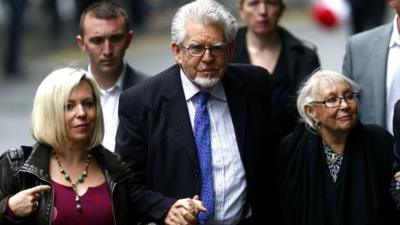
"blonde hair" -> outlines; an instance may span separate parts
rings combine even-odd
[[[38,88],[35,97],[31,117],[31,132],[34,139],[40,143],[48,145],[54,148],[62,148],[67,143],[68,137],[67,139],[66,127],[64,117],[65,107],[68,101],[71,92],[74,87],[78,86],[81,81],[86,80],[91,86],[96,107],[96,118],[94,131],[89,142],[88,148],[93,148],[102,142],[104,134],[104,127],[103,118],[100,100],[99,90],[96,82],[85,70],[76,68],[66,67],[64,68],[58,69],[49,74],[41,83]]]

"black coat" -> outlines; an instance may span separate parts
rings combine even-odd
[[[272,74],[271,79],[271,87],[272,109],[277,119],[278,127],[281,131],[281,135],[284,136],[292,131],[297,123],[299,117],[297,111],[295,101],[296,101],[297,91],[302,81],[316,69],[320,67],[319,59],[315,47],[309,47],[283,28],[279,28],[279,32],[282,44],[282,51],[275,70]],[[236,39],[237,45],[232,61],[238,63],[246,63],[251,64],[246,44],[246,36],[247,28],[243,27],[238,30]]]
[[[359,123],[351,131],[346,141],[343,159],[337,180],[333,183],[328,167],[320,136],[314,131],[307,129],[304,124],[299,124],[291,135],[287,136],[282,142],[279,153],[280,193],[282,216],[285,225],[392,225],[399,223],[399,218],[395,218],[395,212],[394,205],[390,198],[389,189],[392,173],[393,153],[392,155],[393,136],[384,129],[375,125],[363,125]]]
[[[393,126],[393,130],[395,139],[394,150],[394,156],[395,158],[393,168],[393,174],[394,174],[400,171],[400,100],[398,100],[395,105],[394,107]],[[397,210],[400,210],[400,190],[396,190],[396,183],[395,179],[393,179],[391,185],[391,190],[392,197],[395,203]]]
[[[138,84],[124,92],[120,97],[119,112],[120,121],[116,141],[116,150],[134,171],[139,172],[144,183],[154,190],[174,198],[185,198],[200,194],[200,180],[198,159],[193,132],[180,76],[180,68],[177,64],[165,71]],[[231,115],[239,151],[244,167],[248,186],[247,193],[248,198],[256,224],[264,224],[263,219],[269,216],[276,216],[266,205],[274,205],[274,200],[273,188],[275,184],[271,178],[272,174],[273,150],[277,148],[277,142],[271,114],[268,72],[262,68],[249,65],[229,65],[222,81]]]
[[[96,159],[103,171],[112,199],[113,212],[115,225],[129,225],[134,224],[140,221],[160,221],[163,217],[167,213],[173,202],[163,198],[158,194],[149,191],[141,185],[136,182],[135,177],[131,170],[124,165],[115,155],[101,146],[92,149],[92,154]],[[32,147],[25,147],[9,150],[0,157],[0,224],[4,225],[16,223],[4,215],[8,198],[22,190],[43,184],[52,185],[48,167],[51,155],[51,148],[44,145],[38,144]],[[21,224],[37,225],[50,224],[54,201],[54,195],[53,190],[45,192],[41,195],[40,202],[38,210],[23,220]],[[130,195],[132,201],[128,200]]]

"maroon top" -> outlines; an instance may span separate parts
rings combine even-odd
[[[65,186],[54,181],[53,182],[54,192],[55,194],[52,221],[52,225],[68,225],[72,224],[77,225],[114,225],[111,198],[106,182],[96,187],[89,187],[86,193],[80,197],[82,208],[79,212],[76,208],[75,193],[71,187]]]

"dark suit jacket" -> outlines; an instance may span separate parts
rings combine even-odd
[[[398,100],[395,105],[394,107],[393,126],[393,131],[395,139],[394,148],[394,159],[395,157],[393,168],[393,174],[400,171],[400,100]],[[390,189],[392,197],[393,200],[398,211],[399,209],[400,211],[400,190],[396,190],[396,182],[394,178],[391,183],[391,189]]]
[[[141,177],[143,182],[151,188],[173,198],[182,198],[191,197],[200,193],[200,180],[198,160],[194,137],[180,77],[180,68],[177,64],[165,71],[136,85],[125,92],[120,96],[119,113],[120,121],[116,139],[116,150],[135,172]],[[275,214],[266,208],[267,204],[275,208],[274,199],[275,183],[273,177],[274,147],[276,147],[276,141],[271,114],[268,72],[262,68],[249,65],[229,65],[223,80],[223,84],[231,114],[241,158],[244,166],[248,187],[248,202],[250,203],[256,224],[263,224],[262,222],[256,223],[261,218],[269,218]]]
[[[125,90],[130,87],[144,80],[149,77],[149,76],[142,73],[134,69],[128,64],[126,64],[125,76],[123,82],[122,86],[122,90]]]

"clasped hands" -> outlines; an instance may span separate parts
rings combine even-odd
[[[200,200],[199,201],[199,196],[195,195],[193,198],[189,198],[181,199],[175,202],[175,203],[170,209],[164,221],[165,224],[170,225],[193,225],[197,224],[197,216],[199,212],[208,210],[202,205],[202,204]]]

